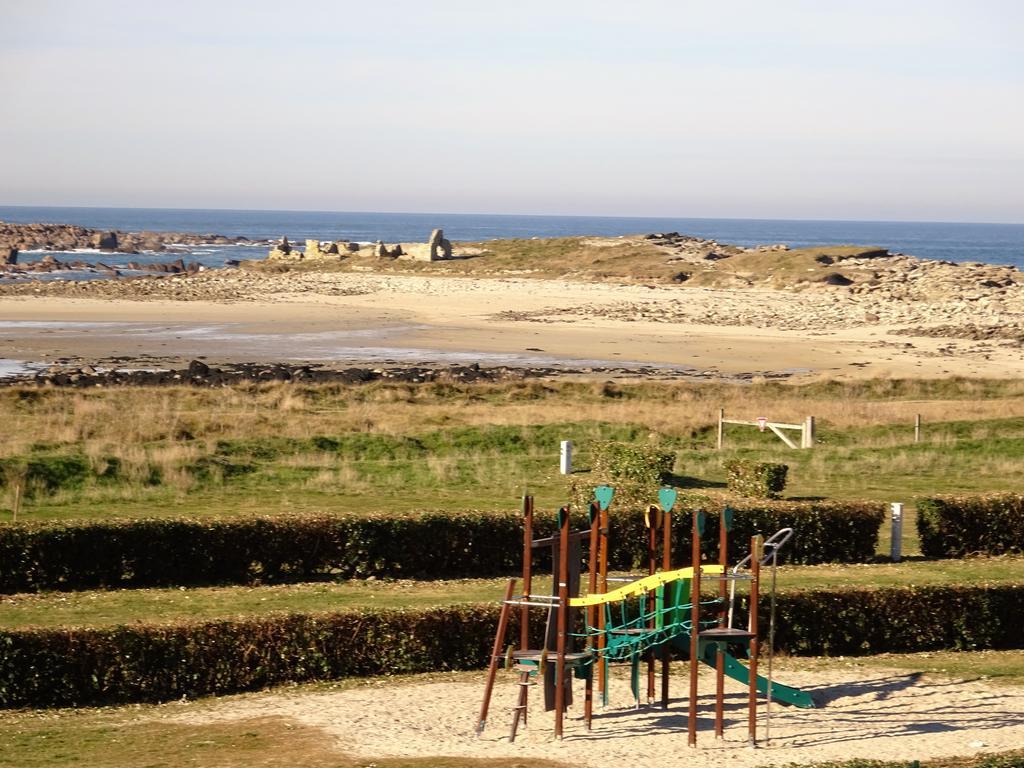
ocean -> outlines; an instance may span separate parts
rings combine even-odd
[[[793,247],[836,244],[872,245],[923,258],[961,262],[969,261],[1013,265],[1024,270],[1024,224],[668,218],[557,216],[477,214],[375,213],[339,212],[0,206],[0,221],[19,223],[45,222],[77,225],[104,230],[138,231],[143,230],[207,233],[277,240],[283,235],[300,244],[306,239],[402,242],[426,241],[432,229],[441,227],[448,239],[456,241],[584,235],[610,236],[671,231],[747,246],[781,242]],[[260,258],[266,254],[266,247],[194,246],[175,255],[77,254],[77,258],[120,266],[129,261],[170,261],[179,255],[210,267],[222,266],[228,259]],[[32,261],[43,257],[43,252],[25,252],[19,260]],[[56,252],[58,259],[73,256]]]

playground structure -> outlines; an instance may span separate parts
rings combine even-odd
[[[724,737],[724,681],[726,676],[747,686],[748,744],[757,744],[757,694],[766,696],[766,738],[770,737],[770,704],[772,700],[808,709],[815,705],[807,693],[771,681],[771,665],[774,630],[774,575],[778,552],[793,533],[784,528],[765,541],[761,535],[752,536],[750,554],[728,569],[728,535],[732,528],[733,511],[725,507],[719,517],[719,564],[701,564],[700,548],[706,521],[704,512],[693,514],[691,566],[672,569],[671,534],[676,491],[662,488],[657,505],[649,505],[646,514],[648,575],[618,579],[608,578],[609,506],[615,492],[609,486],[600,486],[587,510],[588,528],[571,532],[568,505],[558,511],[554,536],[533,540],[533,498],[523,497],[523,594],[516,595],[516,578],[509,579],[503,599],[476,730],[478,735],[484,731],[499,663],[518,672],[518,694],[508,739],[514,741],[520,724],[526,724],[530,689],[542,678],[546,711],[554,710],[556,738],[563,737],[565,711],[572,702],[572,678],[584,681],[584,721],[588,731],[592,724],[595,677],[602,705],[608,705],[608,667],[614,663],[629,665],[634,706],[641,707],[641,668],[646,665],[646,704],[669,705],[669,664],[673,651],[689,659],[688,745],[697,744],[698,669],[701,662],[715,669],[715,736]],[[772,563],[772,589],[768,644],[768,677],[758,676],[758,606],[761,565]],[[540,547],[550,547],[554,580],[551,596],[532,593],[532,553]],[[733,627],[736,582],[750,582],[749,622],[746,628]],[[530,649],[530,610],[543,609],[547,615],[542,648]],[[503,650],[512,612],[519,608],[520,635],[518,644]],[[587,542],[588,594],[580,597],[582,543]],[[718,581],[718,597],[702,596],[702,579]],[[660,697],[656,696],[656,671],[660,661]],[[737,650],[749,660],[745,666],[733,653]],[[622,580],[623,585],[609,591],[608,584]]]

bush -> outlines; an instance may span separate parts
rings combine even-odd
[[[604,484],[615,487],[615,507],[620,510],[640,511],[657,498],[658,489],[671,481],[676,452],[664,449],[653,443],[631,443],[611,441],[600,441],[593,444],[591,449],[592,469],[584,482],[570,476],[568,486],[568,494],[571,501],[577,508],[585,509],[590,500],[593,487]]]
[[[33,496],[42,493],[50,494],[58,490],[81,488],[92,474],[90,463],[86,456],[78,455],[32,455],[26,458],[13,458],[0,461],[0,485],[16,482],[16,478],[23,482],[26,495]]]
[[[244,583],[278,583],[366,577],[425,578],[487,577],[517,572],[521,564],[522,523],[517,513],[433,512],[395,516],[292,516],[236,518],[217,520],[173,519],[68,523],[0,524],[0,592]],[[734,552],[744,551],[754,532],[769,534],[782,527],[794,527],[797,536],[781,554],[781,560],[794,563],[863,562],[873,559],[884,511],[882,504],[847,502],[760,502],[734,505],[737,510],[732,538]],[[646,537],[642,509],[613,512],[609,564],[612,569],[627,569],[646,562]],[[677,562],[687,562],[690,515],[679,513],[674,522],[674,550]],[[704,551],[711,557],[716,551],[718,505],[704,499],[701,504],[710,513]],[[553,513],[537,513],[535,523],[538,536],[551,534],[555,528]],[[547,567],[548,552],[538,553],[538,568]],[[573,526],[586,525],[582,513],[575,511]]]
[[[763,463],[740,459],[726,461],[727,484],[730,491],[748,498],[771,499],[779,498],[786,485],[788,465],[775,463]]]
[[[134,625],[100,629],[29,629],[0,632],[0,707],[79,706],[167,700],[251,690],[282,682],[483,668],[488,660],[498,615],[498,605],[436,607],[422,610],[351,611],[332,614],[296,615],[164,625]],[[1024,644],[1015,619],[1024,613],[1024,583],[992,587],[962,586],[863,590],[818,590],[777,595],[777,650],[794,654],[855,654],[946,649],[1015,648]],[[508,638],[518,637],[517,612],[513,612]],[[535,621],[532,628],[542,634],[542,622]],[[762,610],[767,617],[767,595]]]
[[[997,555],[1024,552],[1024,494],[1002,493],[990,495],[924,498],[917,502],[917,525],[923,555],[930,557],[960,557],[974,553]]]

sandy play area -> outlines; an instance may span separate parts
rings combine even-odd
[[[511,745],[507,738],[516,688],[513,673],[503,673],[496,687],[487,728],[479,740],[472,735],[483,689],[483,675],[456,675],[452,681],[373,684],[342,691],[291,691],[256,694],[191,705],[186,712],[164,712],[170,719],[203,722],[279,715],[323,730],[337,740],[339,750],[356,757],[448,756],[537,759],[544,758],[596,768],[618,763],[642,766],[700,764],[712,759],[737,766],[819,762],[852,758],[911,760],[1002,751],[1024,747],[1024,689],[973,681],[951,680],[888,669],[845,666],[840,661],[828,671],[799,672],[799,660],[790,660],[775,678],[811,692],[820,707],[806,711],[774,704],[771,709],[770,743],[765,743],[765,714],[763,702],[759,713],[760,745],[754,750],[747,745],[745,688],[730,681],[726,684],[726,740],[716,742],[713,732],[713,672],[702,673],[698,748],[687,747],[685,674],[680,666],[672,680],[674,697],[667,712],[656,706],[634,709],[622,669],[614,680],[609,708],[596,707],[592,731],[586,732],[582,719],[582,684],[578,682],[577,701],[566,721],[566,738],[559,743],[552,735],[552,716],[542,712],[535,692],[528,726]]]

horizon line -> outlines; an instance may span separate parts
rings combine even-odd
[[[40,205],[0,203],[0,208],[19,208],[151,211],[215,211],[241,213],[307,213],[330,214],[368,214],[434,216],[483,216],[533,218],[623,219],[662,220],[748,221],[870,223],[917,224],[966,224],[996,226],[1024,226],[1024,221],[983,221],[916,219],[878,219],[758,217],[728,216],[637,215],[534,213],[511,213],[477,212],[334,210],[295,208],[228,208],[216,207],[208,208],[157,206],[80,205]]]

